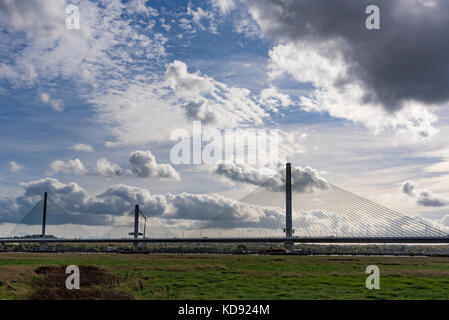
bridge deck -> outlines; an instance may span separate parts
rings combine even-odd
[[[331,237],[306,237],[280,238],[275,238],[167,238],[151,239],[147,238],[143,239],[94,239],[44,239],[36,238],[20,239],[6,238],[0,239],[0,243],[133,243],[137,242],[142,243],[282,243],[286,242],[303,243],[391,243],[438,243],[449,244],[449,237],[343,237],[339,238]]]

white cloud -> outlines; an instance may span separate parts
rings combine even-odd
[[[215,174],[225,177],[225,178],[235,182],[241,182],[263,187],[271,191],[282,192],[285,190],[285,172],[283,169],[280,173],[276,173],[271,178],[261,174],[259,169],[245,164],[220,164],[215,171]],[[301,168],[299,167],[292,167],[292,190],[299,192],[309,192],[314,188],[323,189],[327,189],[328,183],[320,176],[316,170],[310,167]]]
[[[140,178],[165,179],[180,180],[181,178],[178,172],[169,164],[162,164],[158,163],[155,156],[149,151],[136,150],[129,155],[128,162],[128,168],[123,168],[119,165],[112,162],[105,158],[97,160],[96,165],[92,170],[88,170],[84,165],[80,159],[76,159],[64,161],[60,160],[53,161],[49,166],[49,173],[54,174],[62,173],[71,174],[88,174],[102,176],[106,178],[117,178],[133,176]]]
[[[192,126],[192,120],[202,120],[203,124],[217,129],[258,126],[263,124],[268,115],[256,102],[257,101],[246,88],[230,87],[198,72],[188,72],[186,64],[180,61],[174,61],[166,66],[166,71],[163,79],[156,78],[148,83],[132,83],[122,90],[109,90],[102,95],[98,95],[88,100],[96,106],[99,121],[105,123],[110,129],[116,140],[107,142],[107,146],[128,145],[136,145],[154,141],[168,140],[172,131],[179,128],[190,130]]]
[[[80,0],[77,4],[81,13],[81,25],[79,30],[68,30],[65,26],[65,10],[66,2],[62,0],[38,0],[31,2],[19,0],[3,2],[0,6],[0,14],[3,18],[4,25],[10,32],[11,39],[18,38],[22,42],[21,49],[11,56],[13,63],[1,65],[2,76],[18,83],[25,81],[34,81],[39,78],[41,87],[58,77],[75,81],[81,90],[86,83],[91,86],[87,97],[97,97],[108,93],[108,89],[115,88],[124,89],[147,71],[142,69],[141,63],[147,64],[166,56],[164,43],[168,40],[159,33],[143,34],[141,30],[131,25],[129,19],[123,19],[123,15],[132,8],[118,1],[99,3],[86,0]],[[56,99],[52,104],[48,93],[44,93],[44,99],[54,108],[62,108],[62,103]],[[150,27],[156,13],[151,7],[144,7],[152,13],[147,22]],[[144,9],[142,1],[136,1],[132,3],[137,11]],[[22,30],[27,37],[16,37]]]
[[[171,88],[175,89],[178,94],[183,96],[192,98],[202,93],[208,93],[214,91],[215,87],[213,79],[206,76],[201,76],[199,72],[193,73],[189,73],[187,69],[187,65],[181,61],[176,60],[171,63],[167,65],[165,73],[165,79],[167,83]]]
[[[132,210],[135,204],[139,204],[143,211],[150,216],[157,216],[164,219],[184,221],[191,220],[190,224],[200,220],[211,220],[221,214],[226,210],[230,210],[238,206],[241,210],[232,210],[233,214],[238,214],[241,219],[249,218],[252,213],[243,204],[239,204],[234,200],[215,194],[192,194],[188,193],[172,194],[151,194],[149,190],[122,184],[115,185],[100,193],[90,196],[87,191],[74,182],[65,184],[56,179],[46,178],[21,184],[25,191],[23,195],[15,199],[4,200],[0,198],[0,219],[12,220],[15,213],[23,212],[28,207],[43,196],[43,192],[48,192],[52,200],[56,202],[67,212],[74,213],[73,217],[77,223],[82,224],[98,223],[98,221],[106,223],[106,219],[95,219],[94,217],[105,215],[121,216]]]
[[[13,161],[9,161],[10,169],[11,172],[15,173],[21,171],[24,167],[24,166],[17,163]]]
[[[20,0],[12,1],[8,0],[2,2],[0,6],[0,15],[10,27],[16,30],[23,30],[30,36],[50,36],[54,37],[58,36],[63,32],[65,19],[65,1],[56,0],[36,1],[31,2],[24,0]]]
[[[132,12],[142,13],[148,15],[154,16],[158,16],[158,11],[153,8],[149,6],[146,5],[146,0],[131,0],[127,5],[127,9]]]
[[[0,65],[2,76],[20,85],[27,81],[35,83],[38,78],[40,89],[57,78],[76,81],[80,93],[93,107],[96,113],[95,119],[106,126],[114,140],[106,142],[108,146],[140,144],[168,139],[172,130],[179,128],[191,128],[191,118],[202,120],[218,128],[234,128],[242,126],[261,125],[268,116],[257,103],[257,99],[246,88],[230,87],[207,76],[188,72],[185,63],[178,61],[168,64],[165,77],[160,77],[154,70],[154,65],[160,65],[166,57],[165,46],[167,38],[157,32],[147,32],[158,19],[156,10],[147,6],[145,1],[133,1],[129,5],[114,1],[100,4],[86,0],[78,2],[81,12],[81,29],[68,31],[65,27],[65,0],[36,0],[30,7],[23,1],[9,2],[0,7],[0,12],[5,18],[4,23],[12,38],[22,31],[27,37],[17,38],[21,45],[12,58],[13,63]],[[122,17],[130,12],[149,13],[148,27],[145,31]],[[195,23],[202,24],[211,17],[204,9],[189,6],[187,11]],[[62,110],[62,101],[53,99],[48,92],[42,92],[42,99],[54,109]],[[232,8],[229,0],[225,7]],[[195,104],[201,108],[189,108]],[[207,28],[213,28],[212,21]]]
[[[161,164],[157,163],[156,158],[150,151],[144,151],[138,150],[131,153],[129,158],[130,168],[133,174],[138,177],[147,178],[163,178],[167,179],[180,180],[180,175],[171,165],[167,164]]]
[[[58,100],[52,99],[48,93],[42,92],[40,95],[40,100],[45,103],[50,105],[52,109],[53,109],[56,111],[63,111],[63,104],[61,100]]]
[[[349,80],[349,68],[338,49],[341,44],[336,40],[317,43],[303,42],[283,44],[274,47],[269,53],[270,58],[269,62],[270,76],[273,80],[287,74],[300,83],[312,84],[314,88],[311,93],[300,97],[300,104],[303,110],[310,112],[326,112],[333,117],[345,119],[361,124],[376,133],[390,128],[400,134],[407,135],[412,140],[426,139],[435,135],[438,131],[433,125],[437,120],[437,116],[422,104],[415,101],[406,101],[402,109],[394,112],[388,111],[378,103],[366,101],[366,91],[362,83]]]
[[[50,95],[47,93],[41,93],[40,97],[41,101],[45,103],[49,103],[50,101]]]
[[[112,163],[105,158],[102,158],[97,161],[95,170],[95,174],[97,174],[107,178],[113,178],[122,177],[125,173],[124,171],[119,165]]]
[[[217,33],[217,23],[215,18],[215,14],[211,11],[205,10],[200,7],[193,9],[192,6],[191,2],[189,2],[187,8],[187,14],[191,16],[192,16],[192,20],[193,24],[197,26],[201,31],[205,31],[206,27],[204,26],[203,22],[207,22],[209,26],[208,27],[209,31],[213,33]]]
[[[236,7],[234,0],[211,0],[211,3],[213,7],[219,9],[220,13],[224,15],[226,15]]]
[[[169,31],[171,30],[171,25],[167,24],[165,18],[160,18],[159,20],[161,24],[161,25],[164,29],[164,30],[168,32]]]
[[[23,31],[27,36],[26,40],[27,46],[14,55],[15,61],[13,68],[21,75],[23,71],[29,68],[28,77],[20,76],[22,80],[34,81],[36,77],[44,75],[55,77],[59,75],[64,76],[78,76],[84,59],[91,60],[87,57],[96,54],[93,49],[88,43],[88,39],[92,36],[90,26],[93,16],[99,12],[94,5],[88,1],[81,2],[83,26],[74,33],[65,28],[65,0],[53,0],[47,1],[39,0],[31,2],[20,0],[2,2],[0,9],[0,15],[4,17],[5,26],[11,31]]]
[[[172,104],[172,100],[168,97],[170,94],[169,90],[165,89],[160,85],[156,84],[146,84],[134,83],[121,90],[109,90],[102,95],[98,95],[89,99],[90,103],[94,104],[98,114],[97,120],[106,126],[115,140],[105,143],[109,147],[125,145],[140,145],[152,141],[159,141],[168,139],[172,130],[176,128],[185,127],[188,125],[182,109],[178,106]]]
[[[50,105],[54,110],[58,111],[62,111],[63,109],[63,103],[59,100],[52,100],[50,101]]]
[[[253,232],[263,231],[265,236],[268,229],[282,236],[278,223],[286,218],[281,207],[270,207],[262,205],[251,204],[253,200],[260,202],[260,193],[255,193],[253,199],[247,199],[248,202],[240,202],[215,194],[194,194],[188,193],[170,194],[153,194],[147,189],[121,184],[115,185],[100,193],[90,194],[76,183],[72,182],[65,184],[56,179],[46,178],[20,184],[24,189],[24,194],[14,199],[0,199],[0,222],[16,221],[27,212],[32,205],[42,198],[43,192],[48,192],[52,201],[57,202],[65,211],[70,213],[72,218],[70,222],[75,222],[82,225],[115,225],[124,215],[132,210],[135,204],[139,204],[142,210],[150,217],[158,217],[166,226],[180,228],[186,230],[200,227],[203,231],[202,236],[206,236],[210,230],[212,235],[216,237],[222,234],[221,229],[227,232],[245,232],[248,236]],[[306,236],[312,234],[317,236],[322,235],[322,231],[329,232],[329,235],[362,233],[366,234],[373,230],[384,230],[391,224],[391,219],[376,219],[366,216],[368,222],[364,221],[349,230],[350,225],[354,226],[354,221],[345,209],[338,213],[331,209],[320,210],[322,198],[313,194],[305,197],[309,203],[305,209],[306,214],[301,217],[301,221],[296,217],[294,223],[298,234]],[[420,217],[414,217],[430,225],[438,226],[436,222],[430,222]],[[319,221],[321,231],[315,230],[311,227]],[[439,223],[447,223],[447,217],[443,217]],[[321,192],[333,192],[330,188]],[[422,233],[427,232],[423,225]],[[355,208],[349,208],[350,213]],[[314,202],[309,199],[319,200]]]
[[[80,152],[86,152],[91,153],[95,150],[94,149],[91,145],[79,143],[73,145],[68,149]]]
[[[52,174],[64,173],[71,174],[84,174],[88,173],[88,171],[83,164],[80,159],[72,159],[74,160],[69,160],[65,161],[59,160],[54,161],[49,165],[49,169]]]
[[[204,125],[213,124],[217,120],[215,114],[208,110],[206,106],[207,102],[204,100],[202,100],[197,102],[195,101],[191,101],[187,103],[183,106],[185,109],[187,118],[194,121],[195,120],[200,120]]]
[[[261,105],[274,112],[279,112],[279,108],[285,108],[293,105],[293,102],[289,96],[280,92],[279,92],[278,88],[272,86],[262,90],[260,94],[259,101]]]
[[[208,112],[215,119],[214,126],[217,128],[232,128],[248,124],[257,125],[263,124],[263,119],[268,116],[264,111],[253,99],[248,89],[235,87],[230,87],[207,76],[200,75],[199,72],[192,73],[188,72],[186,64],[176,60],[167,66],[165,74],[165,79],[168,85],[173,89],[178,101],[184,101],[188,103],[196,103],[200,102],[204,112]]]

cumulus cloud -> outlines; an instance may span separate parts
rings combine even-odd
[[[412,181],[407,181],[403,183],[402,190],[404,194],[411,196],[415,196],[415,188],[416,188]]]
[[[14,200],[22,205],[35,202],[43,196],[44,192],[48,192],[50,198],[61,206],[65,211],[80,214],[107,215],[122,215],[131,210],[134,204],[140,203],[148,206],[153,200],[148,190],[138,188],[124,185],[117,185],[109,188],[105,191],[94,196],[90,196],[87,191],[74,182],[65,184],[54,178],[46,178],[20,184],[24,189],[24,195]],[[76,221],[82,224],[83,221]]]
[[[186,115],[188,119],[193,120],[198,120],[207,125],[216,121],[215,116],[212,112],[208,111],[205,107],[206,101],[204,100],[200,100],[202,101],[194,102],[196,101],[191,101],[184,105],[184,107],[186,110]]]
[[[176,180],[180,180],[180,175],[171,165],[167,164],[160,164],[156,161],[156,157],[149,151],[138,150],[131,153],[129,159],[130,169],[134,175],[138,177],[147,178],[163,178]]]
[[[157,218],[172,226],[182,226],[183,230],[194,229],[198,226],[202,226],[203,235],[220,236],[224,230],[250,233],[254,232],[271,230],[282,236],[281,230],[278,226],[285,218],[282,208],[251,204],[250,198],[246,203],[237,201],[215,194],[201,194],[181,193],[153,194],[147,189],[121,184],[113,186],[100,193],[90,194],[76,183],[62,183],[56,179],[46,178],[21,184],[24,189],[24,194],[14,199],[0,199],[0,222],[16,222],[30,210],[34,203],[41,199],[44,192],[49,192],[49,198],[71,215],[70,223],[74,222],[83,225],[113,225],[123,217],[132,211],[135,204],[139,204],[147,216]],[[367,216],[368,223],[356,225],[354,230],[350,227],[355,225],[350,213],[358,209],[351,208],[342,212],[336,211],[330,206],[326,209],[320,210],[323,199],[318,195],[309,195],[310,199],[314,199],[300,217],[296,216],[294,223],[300,236],[313,234],[316,236],[342,234],[368,234],[376,230],[388,233],[387,226],[392,225],[390,230],[396,230],[399,223],[406,232],[409,220],[403,219],[398,214],[397,219],[379,219]],[[23,224],[38,224],[40,219],[24,219]],[[57,224],[67,223],[62,215]],[[311,228],[318,223],[320,224],[320,230]],[[332,187],[323,192],[332,192]],[[426,228],[422,228],[422,233],[427,232]],[[443,217],[442,222],[446,221],[448,217]],[[254,198],[258,198],[260,194],[256,193]],[[294,203],[299,209],[302,205]],[[40,217],[41,211],[36,212]]]
[[[96,167],[94,173],[102,176],[108,178],[113,178],[122,177],[124,174],[124,170],[118,165],[111,162],[105,158],[104,158],[97,160]]]
[[[24,166],[17,163],[13,161],[9,161],[10,169],[11,172],[15,173],[21,171],[24,167]]]
[[[43,179],[27,182],[19,184],[25,189],[24,196],[27,197],[31,197],[42,196],[44,192],[48,192],[53,194],[59,199],[63,200],[76,202],[83,203],[83,199],[85,199],[87,195],[87,192],[75,183],[63,184],[59,180],[52,178],[45,178]],[[67,196],[70,198],[65,198]]]
[[[94,149],[91,145],[79,143],[73,145],[68,149],[80,152],[86,152],[91,153],[95,150]]]
[[[119,178],[129,176],[134,176],[140,178],[167,179],[181,180],[179,173],[169,164],[162,164],[158,163],[155,156],[149,151],[136,150],[129,155],[128,161],[128,165],[122,168],[119,164],[113,163],[106,158],[102,158],[97,161],[95,167],[89,171],[79,158],[67,161],[59,160],[53,161],[49,166],[49,173],[54,174],[64,173],[69,174],[86,174],[102,176],[106,178]],[[87,150],[87,148],[83,147],[81,149]]]
[[[435,195],[430,191],[421,191],[417,200],[417,203],[420,205],[430,207],[440,207],[449,205],[449,198],[445,196],[441,195]]]
[[[393,130],[400,134],[406,135],[410,140],[420,140],[430,138],[439,131],[433,126],[438,119],[422,102],[411,100],[404,101],[401,108],[390,110],[383,108],[379,101],[366,99],[367,90],[362,82],[350,80],[350,67],[336,48],[336,41],[309,44],[307,42],[282,44],[275,47],[269,53],[270,58],[269,63],[270,76],[275,79],[287,74],[299,82],[312,84],[315,89],[299,97],[299,104],[303,110],[310,112],[326,112],[333,117],[345,119],[361,124],[376,133],[389,129]]]
[[[41,199],[44,192],[48,192],[50,199],[55,202],[67,212],[73,214],[71,218],[76,219],[76,223],[85,224],[112,223],[115,219],[106,219],[107,216],[117,217],[125,215],[132,210],[135,204],[139,204],[147,215],[169,220],[191,221],[191,223],[207,220],[212,220],[226,211],[232,211],[231,215],[237,218],[254,220],[250,208],[243,204],[239,204],[234,200],[215,194],[192,194],[188,193],[172,194],[152,194],[149,190],[122,184],[115,185],[98,194],[89,195],[87,191],[74,182],[65,184],[56,179],[50,178],[46,178],[20,184],[24,189],[24,194],[16,199],[0,199],[0,216],[1,222],[17,220],[26,213],[34,203]]]
[[[443,0],[432,1],[430,6],[424,1],[415,0],[411,2],[382,0],[375,3],[381,8],[381,30],[368,30],[364,27],[365,9],[371,2],[359,0],[355,5],[351,0],[337,1],[300,1],[288,0],[282,1],[264,0],[251,2],[248,6],[250,14],[259,27],[263,36],[275,40],[278,44],[270,53],[272,76],[288,74],[299,82],[312,84],[315,88],[311,95],[303,97],[302,104],[310,111],[328,112],[331,116],[343,118],[360,123],[374,130],[390,127],[395,130],[406,130],[412,132],[416,138],[428,137],[436,132],[432,125],[437,119],[427,108],[447,105],[449,98],[448,88],[449,76],[445,70],[449,64],[446,53],[449,43],[446,32],[449,26],[449,17],[445,14],[449,9],[449,4]],[[400,44],[395,39],[401,39]]]
[[[261,174],[260,170],[246,164],[237,163],[232,165],[222,164],[218,165],[214,173],[235,182],[241,182],[263,187],[271,191],[282,192],[285,190],[285,171],[283,170],[270,178]],[[327,181],[320,177],[317,171],[310,167],[301,168],[299,167],[292,167],[292,190],[299,192],[309,192],[314,188],[323,189],[327,189],[328,185]]]
[[[445,196],[446,195],[433,194],[433,192],[429,190],[417,189],[414,183],[410,181],[408,181],[403,184],[402,189],[403,193],[415,199],[417,204],[421,206],[430,207],[441,207],[449,205],[449,197]]]
[[[214,218],[224,211],[234,206],[236,202],[233,200],[219,195],[197,194],[184,193],[177,194],[166,194],[166,201],[173,209],[169,209],[167,212],[167,218],[209,220]]]
[[[176,60],[166,66],[165,77],[167,84],[184,94],[195,94],[212,91],[214,88],[213,80],[207,76],[203,77],[198,73],[189,73],[187,69],[187,65],[181,61]]]
[[[425,103],[436,103],[449,100],[449,94],[446,89],[449,81],[449,77],[444,66],[448,66],[449,62],[445,53],[449,45],[446,32],[449,27],[449,18],[446,13],[449,9],[449,4],[445,0],[423,1],[419,0],[407,1],[396,1],[380,0],[375,3],[381,10],[381,27],[379,31],[368,31],[364,26],[366,7],[372,3],[368,1],[359,1],[355,3],[349,0],[335,2],[331,0],[317,2],[312,0],[300,1],[288,0],[282,1],[265,0],[251,2],[249,9],[253,17],[258,23],[264,35],[280,41],[303,41],[320,42],[338,39],[339,43],[336,48],[342,53],[345,61],[351,68],[348,77],[361,81],[367,89],[366,99],[380,102],[388,110],[398,109],[405,100],[416,100]],[[396,39],[401,39],[400,45],[393,45]]]
[[[57,160],[52,162],[49,166],[50,173],[55,174],[61,173],[72,174],[84,174],[88,173],[88,171],[83,164],[80,159],[76,158],[76,159],[64,161],[62,160]]]

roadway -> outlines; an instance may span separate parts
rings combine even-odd
[[[355,244],[376,243],[404,243],[427,244],[438,243],[449,244],[449,237],[338,237],[299,237],[287,238],[283,237],[271,238],[204,238],[142,238],[138,239],[128,238],[114,238],[108,239],[104,238],[90,239],[70,239],[64,238],[56,239],[52,238],[48,239],[44,238],[0,238],[0,243],[89,243],[175,243],[282,243],[286,242],[297,243],[351,243]]]

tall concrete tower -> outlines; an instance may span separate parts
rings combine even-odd
[[[48,195],[46,191],[44,194],[43,211],[42,226],[42,230],[41,237],[45,237],[46,233],[46,223],[47,207],[47,203]]]
[[[138,229],[139,227],[139,205],[135,205],[135,209],[134,226],[134,234],[133,232],[134,240],[136,240],[137,240],[139,235]],[[133,249],[136,250],[138,249],[138,242],[136,241],[133,244]]]
[[[46,234],[46,223],[47,207],[48,195],[46,191],[44,194],[43,208],[42,223],[42,229],[41,238],[45,238]],[[40,242],[40,250],[42,251],[46,250],[46,243],[44,242]]]
[[[293,233],[292,222],[292,196],[291,175],[291,163],[287,163],[286,166],[286,225],[285,230],[286,234],[286,238],[292,238]]]
[[[139,225],[139,205],[136,205],[135,208],[134,226],[134,231],[133,236],[134,234],[134,239],[138,239],[138,235],[139,235],[138,231]]]

